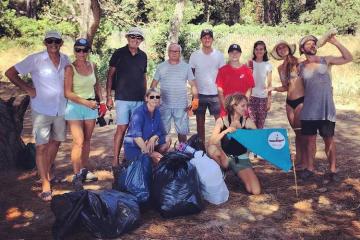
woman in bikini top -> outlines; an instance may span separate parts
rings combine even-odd
[[[302,166],[302,159],[301,155],[302,149],[302,138],[300,133],[301,127],[300,114],[303,106],[304,98],[304,89],[303,80],[299,76],[299,60],[295,57],[293,55],[296,49],[295,44],[289,44],[284,41],[279,41],[274,47],[271,54],[276,60],[283,60],[283,63],[278,67],[278,71],[282,85],[283,86],[271,88],[270,91],[287,92],[286,106],[286,110],[287,116],[289,123],[295,132],[296,136],[295,142],[296,148],[296,159],[300,169]]]
[[[243,182],[247,191],[252,194],[260,194],[261,190],[259,181],[252,168],[249,158],[249,154],[246,148],[235,140],[227,138],[227,134],[235,131],[238,129],[256,129],[255,125],[251,119],[245,118],[247,107],[247,97],[236,92],[235,94],[227,96],[225,100],[225,108],[228,114],[228,118],[226,119],[221,118],[217,119],[213,132],[209,140],[207,151],[208,156],[213,159],[224,169],[230,168]]]

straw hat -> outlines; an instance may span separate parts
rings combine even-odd
[[[277,42],[270,53],[270,55],[275,59],[277,60],[281,60],[284,59],[280,56],[278,54],[276,50],[279,45],[284,44],[288,46],[290,51],[290,54],[293,55],[295,53],[296,49],[296,44],[290,44],[283,40],[281,40]]]

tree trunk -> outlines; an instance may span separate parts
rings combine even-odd
[[[21,104],[14,104],[15,96],[6,101],[1,99],[0,100],[0,163],[0,170],[6,170],[15,167],[17,162],[24,150],[25,145],[21,138],[23,126],[24,115],[29,104],[30,100],[30,96],[24,96],[19,99]]]
[[[182,22],[184,9],[185,7],[185,0],[178,0],[176,4],[173,16],[173,18],[170,23],[170,28],[169,43],[176,43],[179,41],[180,27]]]
[[[80,27],[80,37],[87,38],[91,44],[93,40],[100,23],[101,11],[100,5],[98,0],[76,0],[77,3],[79,7],[80,11],[79,15],[77,17]]]

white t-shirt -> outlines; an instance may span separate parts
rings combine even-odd
[[[36,90],[36,96],[31,99],[31,108],[41,114],[52,116],[60,116],[64,115],[66,104],[66,100],[64,96],[64,69],[66,65],[70,64],[69,58],[65,55],[60,53],[60,62],[57,68],[55,67],[50,58],[47,51],[41,51],[43,52],[36,53],[29,56],[14,66],[17,71],[22,75],[31,74],[34,87]]]
[[[217,87],[215,82],[218,71],[218,69],[225,65],[225,60],[223,54],[219,51],[215,49],[209,54],[205,54],[201,49],[192,53],[190,57],[189,63],[191,68],[195,69],[195,79],[197,87],[199,94],[208,95],[214,95],[218,94]]]
[[[252,96],[260,98],[266,98],[268,95],[266,91],[265,90],[267,86],[267,75],[272,72],[272,66],[269,62],[265,62],[265,61],[259,63],[255,61],[251,61],[253,62],[253,74],[255,85],[255,86],[252,90]]]

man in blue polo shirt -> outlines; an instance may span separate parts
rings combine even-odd
[[[136,27],[132,27],[126,35],[128,43],[127,45],[116,50],[113,54],[110,60],[106,86],[107,94],[107,104],[108,108],[113,108],[112,91],[113,88],[115,91],[116,120],[117,127],[114,139],[114,157],[112,163],[114,173],[116,174],[116,170],[119,164],[119,157],[125,133],[128,127],[129,120],[133,110],[142,104],[144,99],[146,87],[147,56],[143,51],[139,49],[139,46],[144,39],[144,36],[142,30]]]

